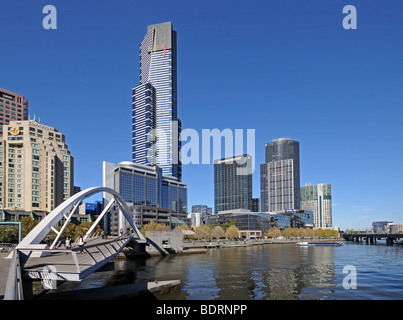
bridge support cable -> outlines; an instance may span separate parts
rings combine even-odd
[[[62,215],[64,216],[66,220],[62,227],[60,231],[58,231],[53,227],[50,228],[57,234],[57,235],[55,239],[50,247],[50,249],[54,249],[58,241],[64,230],[70,221],[72,216],[77,209],[80,203],[80,201],[78,201],[68,215],[64,214]]]
[[[87,239],[98,224],[100,221],[104,216],[110,209],[112,206],[116,201],[116,200],[117,199],[113,198],[104,209],[97,219],[96,220],[91,226],[90,228],[83,237],[84,241],[85,240]]]

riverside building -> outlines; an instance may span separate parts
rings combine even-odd
[[[308,182],[305,187],[301,187],[301,209],[309,210],[313,212],[313,220],[315,228],[332,228],[332,207],[331,184],[324,184],[312,185]]]
[[[251,211],[253,206],[252,199],[252,174],[251,170],[252,166],[252,159],[250,155],[245,154],[232,157],[224,158],[214,161],[214,198],[215,212],[237,209],[245,209]]]
[[[260,169],[261,189],[261,211],[268,212],[291,209],[300,209],[300,170],[299,147],[299,142],[286,138],[279,138],[265,144],[265,163],[261,165]]]
[[[187,185],[168,175],[164,175],[162,169],[157,166],[153,166],[143,165],[128,161],[124,161],[119,163],[116,167],[114,163],[107,162],[103,162],[103,186],[111,188],[118,192],[124,199],[132,213],[136,227],[140,229],[146,224],[152,221],[159,223],[163,223],[171,227],[186,222],[187,216]],[[105,221],[104,229],[109,231],[112,235],[117,235],[120,229],[127,230],[126,220],[115,205],[115,207],[104,221]],[[109,194],[104,194],[104,203],[109,202],[112,198]]]
[[[65,141],[64,135],[52,127],[44,125],[34,120],[12,121],[8,124],[3,126],[3,136],[0,140],[0,204],[3,209],[7,210],[11,209],[29,211],[40,211],[48,213],[55,208],[74,193],[74,160]]]
[[[17,120],[28,120],[28,101],[25,97],[10,91],[0,88],[0,136],[3,135],[3,126],[8,124],[12,121]]]

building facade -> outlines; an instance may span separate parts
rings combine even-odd
[[[376,221],[372,223],[372,232],[377,233],[384,233],[388,232],[389,228],[389,226],[393,224],[393,221]]]
[[[252,159],[250,155],[245,154],[241,155],[217,160],[214,161],[214,195],[215,213],[222,211],[237,209],[241,209],[252,210],[253,203],[252,202]]]
[[[305,187],[301,187],[301,209],[309,210],[313,212],[313,219],[315,228],[332,228],[332,205],[331,184],[324,184],[312,185],[308,182]]]
[[[5,209],[15,209],[29,211],[37,211],[50,212],[65,200],[74,194],[74,160],[65,141],[64,135],[52,127],[41,124],[33,119],[24,121],[12,121],[7,125],[3,125],[4,133],[0,141],[0,205]]]
[[[0,136],[3,135],[3,126],[8,124],[12,121],[21,120],[28,120],[28,101],[25,97],[10,91],[4,89],[0,89]]]
[[[267,212],[290,209],[300,209],[300,171],[299,148],[299,142],[291,140],[290,138],[275,139],[271,142],[265,145],[265,163],[261,165],[260,169],[261,191],[261,210]]]
[[[114,163],[103,162],[103,186],[111,188],[118,192],[125,201],[131,210],[136,227],[140,229],[146,224],[152,221],[159,223],[164,223],[171,227],[173,218],[183,221],[187,220],[187,185],[172,177],[164,175],[160,167],[154,166],[141,165],[133,162],[126,161],[119,163],[116,167]],[[109,215],[104,226],[112,234],[118,234],[118,230],[127,228],[125,220],[122,214],[115,208]],[[112,199],[111,195],[104,194],[104,205]]]
[[[133,155],[132,160],[137,163],[148,164],[144,159],[143,149],[147,149],[149,154],[155,154],[155,163],[161,168],[164,175],[176,177],[180,182],[182,173],[180,158],[180,141],[181,123],[177,115],[177,36],[171,22],[148,25],[146,34],[140,46],[140,85],[133,89],[133,102],[132,106],[133,114],[138,115],[133,117]],[[138,93],[143,87],[148,85],[152,87],[155,92],[155,100],[149,101],[151,96],[141,97]],[[150,139],[150,131],[155,131],[156,140]],[[155,118],[155,124],[150,120]],[[148,140],[150,144],[143,144]],[[152,150],[155,143],[156,150]],[[147,115],[145,121],[143,115]]]
[[[268,213],[264,212],[241,212],[237,210],[237,212],[227,212],[211,215],[207,221],[214,226],[219,226],[225,223],[235,220],[237,228],[246,234],[251,234],[252,231],[254,235],[260,234],[264,236],[270,228],[275,227],[281,230],[291,227],[292,228],[312,228],[313,224],[312,212],[298,209],[291,212]]]
[[[191,213],[201,213],[201,218],[204,223],[207,223],[208,218],[211,214],[212,216],[212,208],[211,208],[206,205],[202,205],[198,204],[200,205],[192,205]]]
[[[156,89],[148,82],[132,89],[132,154],[133,162],[145,165],[156,165],[157,161],[156,160]]]

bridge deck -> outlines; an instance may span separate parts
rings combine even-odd
[[[97,238],[88,240],[81,255],[79,248],[74,246],[72,250],[57,249],[53,250],[37,250],[48,254],[47,256],[35,257],[30,256],[24,265],[22,271],[24,275],[34,279],[46,279],[59,280],[80,281],[94,271],[100,268],[116,256],[131,239],[131,237],[119,238],[110,237],[106,239]],[[20,250],[24,252],[25,249]],[[36,250],[31,251],[35,252]]]

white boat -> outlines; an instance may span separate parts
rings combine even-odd
[[[308,242],[299,242],[295,244],[298,246],[308,246]]]

